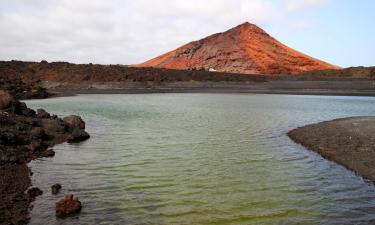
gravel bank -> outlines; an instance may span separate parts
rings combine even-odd
[[[345,118],[309,125],[289,131],[288,135],[291,139],[307,148],[316,152],[328,159],[336,162],[356,172],[365,178],[375,182],[375,116],[371,117],[355,117]]]

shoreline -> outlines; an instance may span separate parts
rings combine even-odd
[[[29,221],[29,215],[32,208],[32,204],[36,197],[43,194],[41,190],[33,185],[31,181],[32,171],[27,164],[33,160],[40,158],[45,158],[54,157],[55,153],[53,149],[55,145],[67,142],[72,143],[80,142],[88,139],[90,136],[85,130],[85,122],[78,116],[73,115],[62,118],[50,114],[42,109],[35,110],[28,108],[26,104],[15,99],[6,92],[0,90],[0,175],[0,224],[27,224]]]
[[[357,117],[353,117],[341,118],[300,127],[290,131],[287,134],[292,140],[308,149],[318,153],[324,158],[337,163],[358,174],[364,178],[369,180],[375,183],[375,116],[361,116]]]
[[[306,95],[329,96],[362,96],[375,97],[375,90],[358,90],[336,89],[268,89],[259,89],[237,88],[219,88],[216,87],[212,88],[140,88],[112,89],[47,89],[53,95],[50,97],[60,97],[73,96],[79,94],[151,94],[174,93],[202,93],[235,94],[270,94],[293,95]]]
[[[332,160],[338,163],[343,165],[343,164],[338,161],[336,161],[329,156],[328,155],[326,156],[322,156],[328,159]],[[346,118],[342,119],[337,119],[333,121],[339,121],[349,119],[354,119],[352,118]],[[28,171],[21,171],[23,172],[22,174],[27,174],[30,172]],[[344,166],[352,170],[358,172],[354,169],[349,167],[344,165]],[[306,135],[310,135],[310,132],[312,131],[305,131],[307,132]],[[368,117],[356,117],[354,118],[359,118],[363,119]],[[322,134],[324,133],[320,131],[321,132],[317,132],[317,135]],[[22,173],[17,172],[19,171],[17,169],[15,173],[17,173],[21,174]],[[90,89],[90,91],[95,91],[97,90]],[[104,90],[107,91],[114,91],[112,90]],[[344,142],[343,142],[339,142],[341,143],[348,144]],[[369,178],[368,177],[363,175],[363,177]],[[375,122],[375,116],[374,118],[374,124]],[[355,123],[358,123],[358,121],[356,122],[355,120]],[[342,132],[342,130],[340,134],[341,136]],[[373,157],[368,157],[371,158],[375,158]],[[90,94],[94,94],[96,93],[92,93]],[[301,129],[303,128],[299,128],[297,129]],[[323,155],[322,153],[319,154]],[[18,169],[21,170],[22,168]],[[107,94],[112,94],[110,93],[109,93]],[[120,93],[118,94],[123,94],[121,93]],[[336,129],[335,129],[333,130],[338,130]],[[348,137],[346,136],[345,136],[343,137]],[[22,185],[22,184],[23,183],[19,184]],[[325,127],[324,130],[326,129]],[[359,171],[358,173],[360,174]],[[371,180],[370,177],[369,179]],[[65,91],[67,91],[66,89]],[[184,93],[186,93],[185,91]],[[9,177],[8,179],[10,179]],[[373,179],[372,181],[374,181]]]

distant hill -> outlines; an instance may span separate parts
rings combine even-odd
[[[244,23],[223,33],[215,34],[200,40],[189,43],[181,47],[143,63],[135,65],[139,67],[151,67],[184,70],[208,70],[233,73],[256,74],[298,74],[305,71],[332,69],[339,69],[339,67],[311,57],[290,48],[276,40],[260,28],[253,24],[248,23]]]

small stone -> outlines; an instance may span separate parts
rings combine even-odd
[[[60,218],[64,218],[70,215],[78,213],[81,211],[82,205],[78,198],[74,198],[74,196],[70,194],[69,195],[65,195],[64,199],[59,200],[55,205],[56,205],[56,216]]]
[[[44,193],[37,187],[34,187],[30,188],[27,192],[27,193],[30,199],[34,199],[38,196],[42,195]]]
[[[51,186],[52,194],[55,195],[59,193],[62,187],[61,185],[57,183],[58,184],[55,184]]]

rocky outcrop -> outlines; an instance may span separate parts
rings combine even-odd
[[[339,69],[339,67],[324,62],[301,53],[286,46],[275,39],[254,24],[244,23],[223,33],[215,34],[203,39],[189,43],[177,49],[138,65],[140,67],[148,67],[163,68],[185,70],[213,70],[221,72],[225,72],[251,74],[297,74],[304,71],[331,69]]]
[[[11,68],[7,68],[4,64],[0,64],[0,89],[8,92],[12,96],[16,99],[23,99],[42,98],[46,98],[50,96],[50,95],[45,88],[41,87],[41,81],[33,76],[31,71],[27,69],[20,67],[19,63],[12,64],[18,69]]]
[[[50,157],[54,155],[54,151],[49,148],[58,143],[61,143],[68,140],[74,142],[82,141],[88,139],[89,135],[84,130],[80,130],[77,128],[57,117],[49,118],[45,114],[41,117],[41,113],[37,114],[32,110],[28,108],[23,103],[15,102],[7,110],[0,112],[0,164],[17,162],[18,163],[28,162],[34,158],[45,156]]]
[[[90,136],[86,131],[75,128],[74,128],[72,132],[71,133],[71,134],[67,140],[70,143],[75,143],[84,141],[90,138]]]
[[[64,117],[63,120],[66,124],[68,124],[70,129],[70,133],[71,133],[67,141],[70,143],[80,142],[85,140],[89,138],[90,137],[88,133],[84,130],[85,128],[85,123],[80,116],[70,115],[70,116]]]
[[[85,123],[82,119],[81,117],[73,115],[69,115],[71,116],[64,117],[63,120],[66,123],[71,127],[76,129],[83,130],[85,129]]]
[[[79,141],[87,139],[90,136],[84,130],[85,126],[84,121],[79,117],[75,116],[71,116],[73,122],[67,122],[41,109],[35,111],[27,107],[25,103],[13,99],[5,92],[1,90],[0,94],[3,93],[0,97],[1,106],[0,113],[0,214],[0,224],[23,224],[27,223],[29,210],[31,202],[38,196],[42,194],[41,190],[36,187],[29,188],[31,184],[30,179],[31,172],[27,166],[28,162],[39,157],[53,157],[55,153],[51,148],[53,145],[70,140]],[[70,212],[74,207],[73,208],[68,210]],[[69,202],[68,206],[71,206]]]
[[[80,201],[72,195],[65,195],[64,199],[59,200],[61,201],[56,202],[56,216],[60,218],[64,218],[70,215],[78,213],[81,211],[82,205]]]

